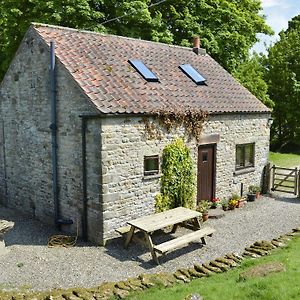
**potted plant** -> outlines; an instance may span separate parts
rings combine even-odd
[[[211,201],[211,203],[210,208],[214,209],[218,207],[220,203],[220,199],[218,198],[213,198]]]
[[[223,210],[226,211],[228,210],[228,199],[224,198],[221,200],[221,205]]]
[[[255,199],[256,197],[256,199],[259,198],[261,189],[260,188],[259,186],[251,185],[250,185],[248,189],[249,193],[247,194],[252,196],[250,196],[251,200],[248,201],[254,201]],[[248,198],[249,200],[249,195]],[[254,196],[254,200],[253,198]]]
[[[232,194],[228,202],[229,209],[233,210],[234,209],[237,207],[238,207],[239,203],[241,197],[237,194],[235,193],[233,194]]]
[[[201,212],[202,216],[203,223],[205,221],[207,221],[208,217],[208,209],[209,209],[211,204],[210,201],[206,200],[201,200],[198,205],[196,209],[197,211]]]

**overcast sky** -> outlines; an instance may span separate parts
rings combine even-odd
[[[264,43],[269,45],[278,39],[278,34],[282,29],[286,29],[288,26],[288,21],[293,17],[300,14],[300,0],[262,0],[263,13],[266,17],[266,22],[271,26],[275,33],[275,36],[271,37],[263,35],[259,35],[261,42],[254,46],[254,50],[257,52],[265,52],[265,48]]]

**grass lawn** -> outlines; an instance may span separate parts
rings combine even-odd
[[[300,155],[294,154],[289,154],[273,152],[270,152],[269,155],[269,159],[271,162],[271,163],[281,167],[289,167],[300,166]]]
[[[283,300],[300,299],[300,237],[296,237],[284,248],[273,250],[272,254],[258,259],[248,259],[244,261],[240,267],[231,270],[225,273],[212,275],[211,277],[199,279],[194,279],[191,283],[185,284],[178,284],[170,288],[154,288],[138,293],[133,294],[125,299],[146,300],[160,299],[169,300],[182,300],[187,296],[194,293],[198,293],[206,300],[218,300],[222,299],[227,300],[235,299],[244,300]],[[244,271],[254,266],[263,264],[268,262],[279,262],[284,264],[286,270],[278,273],[273,273],[266,276],[248,279],[244,281],[239,280],[239,274]]]

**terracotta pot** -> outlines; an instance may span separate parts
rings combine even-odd
[[[256,192],[255,196],[257,200],[259,197],[260,199],[260,192]]]
[[[207,221],[209,217],[208,213],[204,213],[203,212],[202,217],[203,222]]]

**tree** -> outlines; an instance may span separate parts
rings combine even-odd
[[[31,22],[37,22],[53,24],[76,28],[83,28],[93,30],[103,30],[104,26],[99,26],[99,20],[104,16],[98,9],[102,2],[101,0],[97,1],[85,0],[49,0],[45,1],[35,0],[0,0],[0,80],[1,80],[20,42]]]
[[[106,25],[111,33],[135,37],[140,37],[145,39],[186,46],[191,46],[191,38],[196,35],[200,36],[204,48],[224,67],[229,71],[233,71],[242,62],[248,58],[249,54],[249,49],[258,41],[257,37],[257,33],[271,34],[272,30],[265,22],[264,17],[260,15],[261,5],[261,0],[196,0],[192,1],[180,0],[167,0],[159,5],[147,8],[147,6],[151,1],[147,0],[133,1],[126,1],[112,0],[112,6],[116,9],[114,14],[119,15],[129,14],[128,16],[121,19],[117,22],[107,23]]]
[[[274,122],[272,130],[272,142],[280,147],[283,147],[287,144],[300,148],[300,62],[300,15],[294,18],[289,22],[289,26],[287,30],[280,33],[280,40],[270,47],[268,53],[268,72],[267,76],[269,88],[269,93],[271,98],[275,103],[274,114]]]
[[[254,52],[253,56],[238,66],[238,67],[233,74],[236,79],[243,85],[254,95],[266,105],[270,108],[274,108],[274,102],[270,98],[268,91],[268,85],[265,80],[265,76],[266,70],[264,65],[265,57],[261,56]]]
[[[261,0],[164,0],[155,1],[151,0],[47,0],[43,1],[37,0],[0,0],[0,79],[2,78],[25,32],[29,26],[30,22],[39,22],[98,31],[105,31],[116,34],[155,41],[186,46],[191,46],[192,36],[199,35],[203,46],[221,65],[231,72],[235,70],[240,63],[247,59],[249,50],[257,40],[257,33],[271,34],[271,29],[265,22],[264,17],[260,15],[261,5]]]

